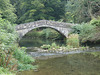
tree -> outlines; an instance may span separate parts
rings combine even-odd
[[[77,23],[86,22],[90,21],[91,19],[95,17],[95,18],[100,15],[99,13],[100,11],[100,1],[98,0],[93,1],[95,0],[69,0],[66,5],[66,14],[65,12],[66,21],[71,22]]]
[[[11,5],[9,0],[0,0],[0,13],[3,19],[7,19],[9,21],[13,23],[14,22],[15,22],[17,17],[15,13],[14,14],[15,10],[15,9],[12,4]]]
[[[65,10],[64,9],[64,3],[63,5],[64,1],[63,3],[64,0],[21,0],[15,1],[17,0],[11,0],[12,3],[15,7],[17,11],[17,13],[16,13],[18,17],[17,23],[22,23],[34,21],[39,20],[45,19],[48,20],[57,20],[61,19],[61,18],[63,15]]]

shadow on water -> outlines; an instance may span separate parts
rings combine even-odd
[[[60,46],[65,45],[66,45],[66,42],[63,40],[52,40],[40,38],[30,39],[28,39],[24,38],[20,40],[19,44],[20,46],[31,47],[39,47],[43,45],[44,44],[50,44],[50,45],[55,42],[56,44]]]
[[[86,46],[93,47],[100,47],[100,41],[96,42],[92,42],[88,41],[87,42],[82,44],[82,46]]]
[[[36,72],[33,70],[21,72],[20,72],[16,75],[100,75],[100,59],[99,57],[95,57],[92,55],[88,53],[81,53],[77,54],[71,54],[63,57],[53,58],[45,60],[36,60],[36,62],[39,66],[38,70]]]

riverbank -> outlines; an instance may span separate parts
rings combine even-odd
[[[83,49],[85,50],[76,49],[75,47],[75,50],[66,51],[62,50],[64,51],[57,51],[59,50],[53,51],[55,50],[50,51],[52,50],[47,50],[36,47],[28,47],[27,49],[27,53],[36,59],[41,59],[42,60],[52,58],[62,57],[67,55],[70,54],[82,53],[89,52],[96,52],[100,51],[100,47],[98,47],[88,48],[87,50]]]

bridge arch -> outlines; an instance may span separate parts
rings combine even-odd
[[[20,40],[26,33],[27,33],[32,30],[36,28],[43,27],[47,27],[52,28],[56,30],[62,34],[66,37],[68,37],[68,35],[71,31],[72,30],[71,27],[73,24],[61,22],[52,21],[44,20],[41,20],[33,22],[17,25],[16,27],[16,30],[19,35]]]

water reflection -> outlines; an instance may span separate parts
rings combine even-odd
[[[94,57],[93,55],[85,53],[81,53],[79,54],[73,54],[62,57],[49,59],[45,60],[37,60],[36,62],[39,66],[39,68],[37,72],[34,72],[34,70],[21,72],[16,75],[100,75],[100,58],[98,57]]]
[[[24,38],[20,40],[19,44],[20,46],[31,47],[39,47],[43,45],[44,44],[50,44],[50,45],[54,42],[58,45],[63,46],[61,45],[66,45],[66,41],[62,40],[52,40],[40,38],[37,38],[31,39]]]

